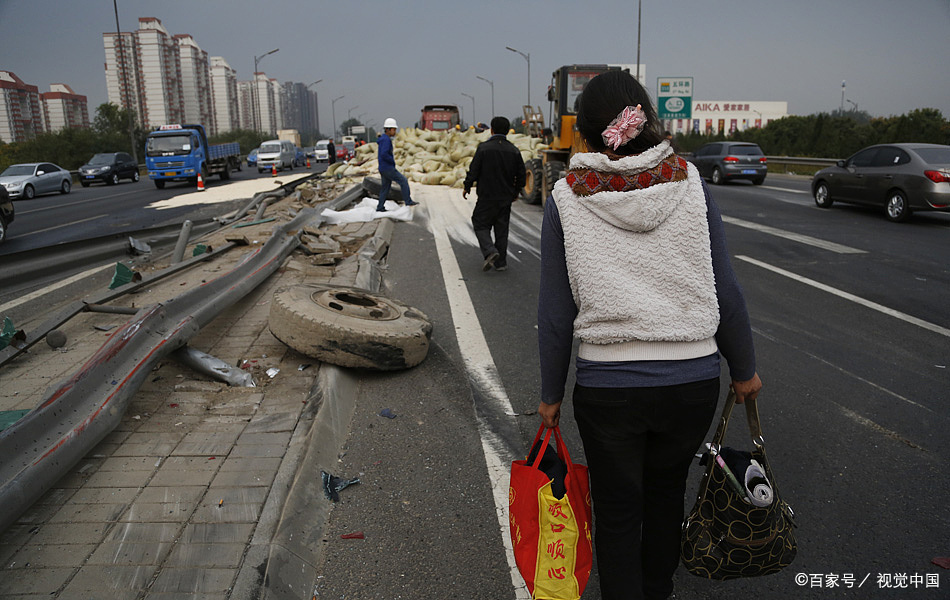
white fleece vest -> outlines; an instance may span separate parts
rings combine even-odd
[[[578,356],[593,361],[678,360],[707,356],[717,351],[714,336],[719,324],[719,308],[715,288],[704,193],[697,170],[688,163],[686,179],[655,184],[645,188],[620,191],[600,191],[587,196],[576,195],[565,178],[557,182],[553,191],[563,229],[567,269],[573,296],[579,311],[574,323],[574,334],[582,341]],[[634,175],[653,168],[673,152],[666,141],[639,155],[613,160],[600,153],[576,154],[571,160],[570,169],[590,169],[602,174]]]

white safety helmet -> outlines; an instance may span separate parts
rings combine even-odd
[[[383,125],[384,129],[394,128],[398,128],[396,120],[393,118],[386,118]]]

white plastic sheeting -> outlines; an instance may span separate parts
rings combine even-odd
[[[400,205],[393,201],[387,201],[385,204],[386,212],[376,211],[377,202],[376,198],[366,198],[353,208],[344,211],[324,210],[322,214],[327,224],[341,224],[357,222],[369,222],[375,219],[387,218],[399,221],[411,221],[413,217],[411,207]]]

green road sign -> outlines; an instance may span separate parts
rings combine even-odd
[[[660,77],[657,83],[657,102],[658,118],[662,120],[677,119],[692,119],[693,77]]]

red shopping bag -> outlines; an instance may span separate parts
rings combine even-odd
[[[545,427],[541,425],[528,458],[512,462],[509,493],[509,511],[510,533],[516,563],[534,600],[578,600],[585,589],[592,568],[591,503],[587,466],[572,463],[558,428],[546,429],[542,446],[538,446]],[[556,443],[556,451],[548,445],[553,431]]]

